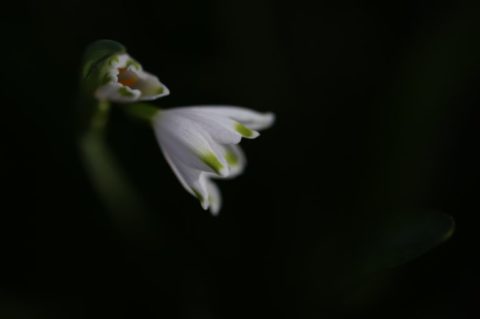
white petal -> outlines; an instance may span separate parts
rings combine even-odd
[[[96,90],[95,94],[96,98],[100,100],[106,100],[114,102],[118,102],[123,103],[137,101],[140,97],[142,93],[138,90],[134,90],[128,87],[121,85],[120,83],[112,82],[102,86]]]
[[[217,216],[220,210],[222,203],[221,193],[220,193],[219,189],[215,184],[214,182],[207,178],[206,180],[206,184],[208,197],[208,202],[210,211],[212,215]]]
[[[121,68],[126,66],[128,61],[133,60],[130,56],[129,54],[125,53],[124,54],[120,54],[115,57],[117,58],[112,61],[113,67],[117,68]]]
[[[199,125],[217,142],[221,144],[238,144],[241,140],[242,136],[236,129],[237,122],[229,118],[203,112],[200,110],[185,108],[176,108],[171,110],[171,112],[175,112],[194,121]]]
[[[202,105],[198,106],[184,107],[184,109],[196,110],[205,114],[210,114],[217,115],[230,118],[241,123],[249,128],[253,130],[260,130],[265,129],[271,126],[275,122],[275,117],[273,113],[261,113],[248,109],[240,107],[234,106],[223,106]]]
[[[169,95],[169,89],[165,85],[161,83],[157,77],[147,72],[141,70],[135,72],[138,77],[138,82],[131,86],[132,88],[141,91],[141,96],[139,100],[152,100]]]
[[[190,166],[196,169],[224,176],[228,175],[229,169],[223,152],[219,145],[214,142],[204,130],[191,120],[169,111],[162,111],[154,120],[154,129],[159,142],[169,149],[167,150],[185,164]]]
[[[221,207],[221,195],[217,186],[209,178],[206,173],[189,167],[183,164],[170,156],[169,152],[161,145],[161,149],[169,165],[180,182],[185,189],[199,200],[203,209],[209,209],[213,216],[217,215]]]
[[[160,144],[161,149],[163,154],[174,173],[184,188],[191,194],[196,197],[200,202],[203,209],[208,209],[209,205],[209,195],[207,185],[207,178],[204,172],[194,169],[186,165],[172,157],[167,148],[165,148],[163,144]]]

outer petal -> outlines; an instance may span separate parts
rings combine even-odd
[[[122,103],[138,101],[141,96],[141,92],[138,90],[134,90],[128,87],[115,82],[111,82],[106,84],[98,89],[95,94],[96,98],[101,100],[105,100]]]
[[[169,95],[170,94],[169,90],[165,85],[161,83],[157,77],[147,72],[141,70],[136,73],[139,79],[138,83],[131,87],[138,90],[142,93],[141,94],[140,100],[152,100]]]
[[[221,148],[215,143],[212,140],[206,132],[194,122],[189,119],[169,111],[162,111],[154,120],[154,128],[157,138],[161,144],[169,148],[169,152],[185,164],[193,168],[222,176],[228,175],[228,165]]]
[[[210,209],[211,214],[217,216],[222,204],[221,194],[217,186],[209,178],[206,173],[192,168],[185,165],[169,155],[168,148],[166,148],[161,144],[160,145],[163,153],[168,163],[184,188],[199,200],[203,209]]]
[[[198,106],[184,107],[184,109],[194,110],[203,113],[207,115],[216,115],[230,118],[241,123],[249,128],[253,130],[260,130],[265,129],[271,126],[275,122],[275,117],[273,113],[261,113],[241,107],[233,106],[220,105],[216,106],[208,105],[200,105]]]
[[[191,108],[179,108],[171,110],[171,111],[188,118],[195,122],[199,125],[217,142],[221,144],[236,144],[241,141],[242,135],[236,130],[237,122],[227,117],[223,117],[218,115],[205,113],[200,110]],[[257,137],[258,133],[256,133]]]
[[[160,147],[165,158],[172,169],[174,173],[182,185],[188,192],[199,199],[199,200],[203,209],[208,209],[209,203],[209,195],[207,185],[207,178],[204,172],[190,167],[184,164],[170,155],[168,147],[160,143]]]
[[[218,187],[216,186],[214,182],[207,178],[206,180],[206,184],[208,197],[209,208],[212,215],[217,216],[219,212],[222,205],[222,201],[221,194]]]

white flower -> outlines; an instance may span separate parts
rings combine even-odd
[[[240,107],[228,106],[195,106],[193,107],[183,107],[159,111],[153,119],[153,125],[158,142],[167,161],[184,188],[199,199],[203,208],[208,209],[215,215],[219,212],[221,205],[221,196],[217,187],[211,179],[216,178],[224,179],[234,177],[242,172],[246,164],[245,157],[238,144],[242,138],[252,139],[259,136],[258,130],[268,128],[274,122],[274,115],[270,113],[263,114]]]
[[[143,71],[142,66],[135,60],[125,53],[112,56],[106,61],[101,74],[101,86],[95,90],[95,97],[100,100],[105,100],[113,102],[129,102],[153,100],[165,96],[169,94],[169,90],[165,85],[161,83],[157,77],[147,72]]]

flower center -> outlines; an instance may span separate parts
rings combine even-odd
[[[139,80],[138,76],[133,72],[127,68],[118,68],[118,82],[125,86],[132,88]]]

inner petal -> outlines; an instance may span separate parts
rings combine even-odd
[[[132,88],[139,82],[139,79],[135,72],[126,67],[122,68],[118,68],[118,74],[117,79],[118,77],[118,82],[125,86]]]

